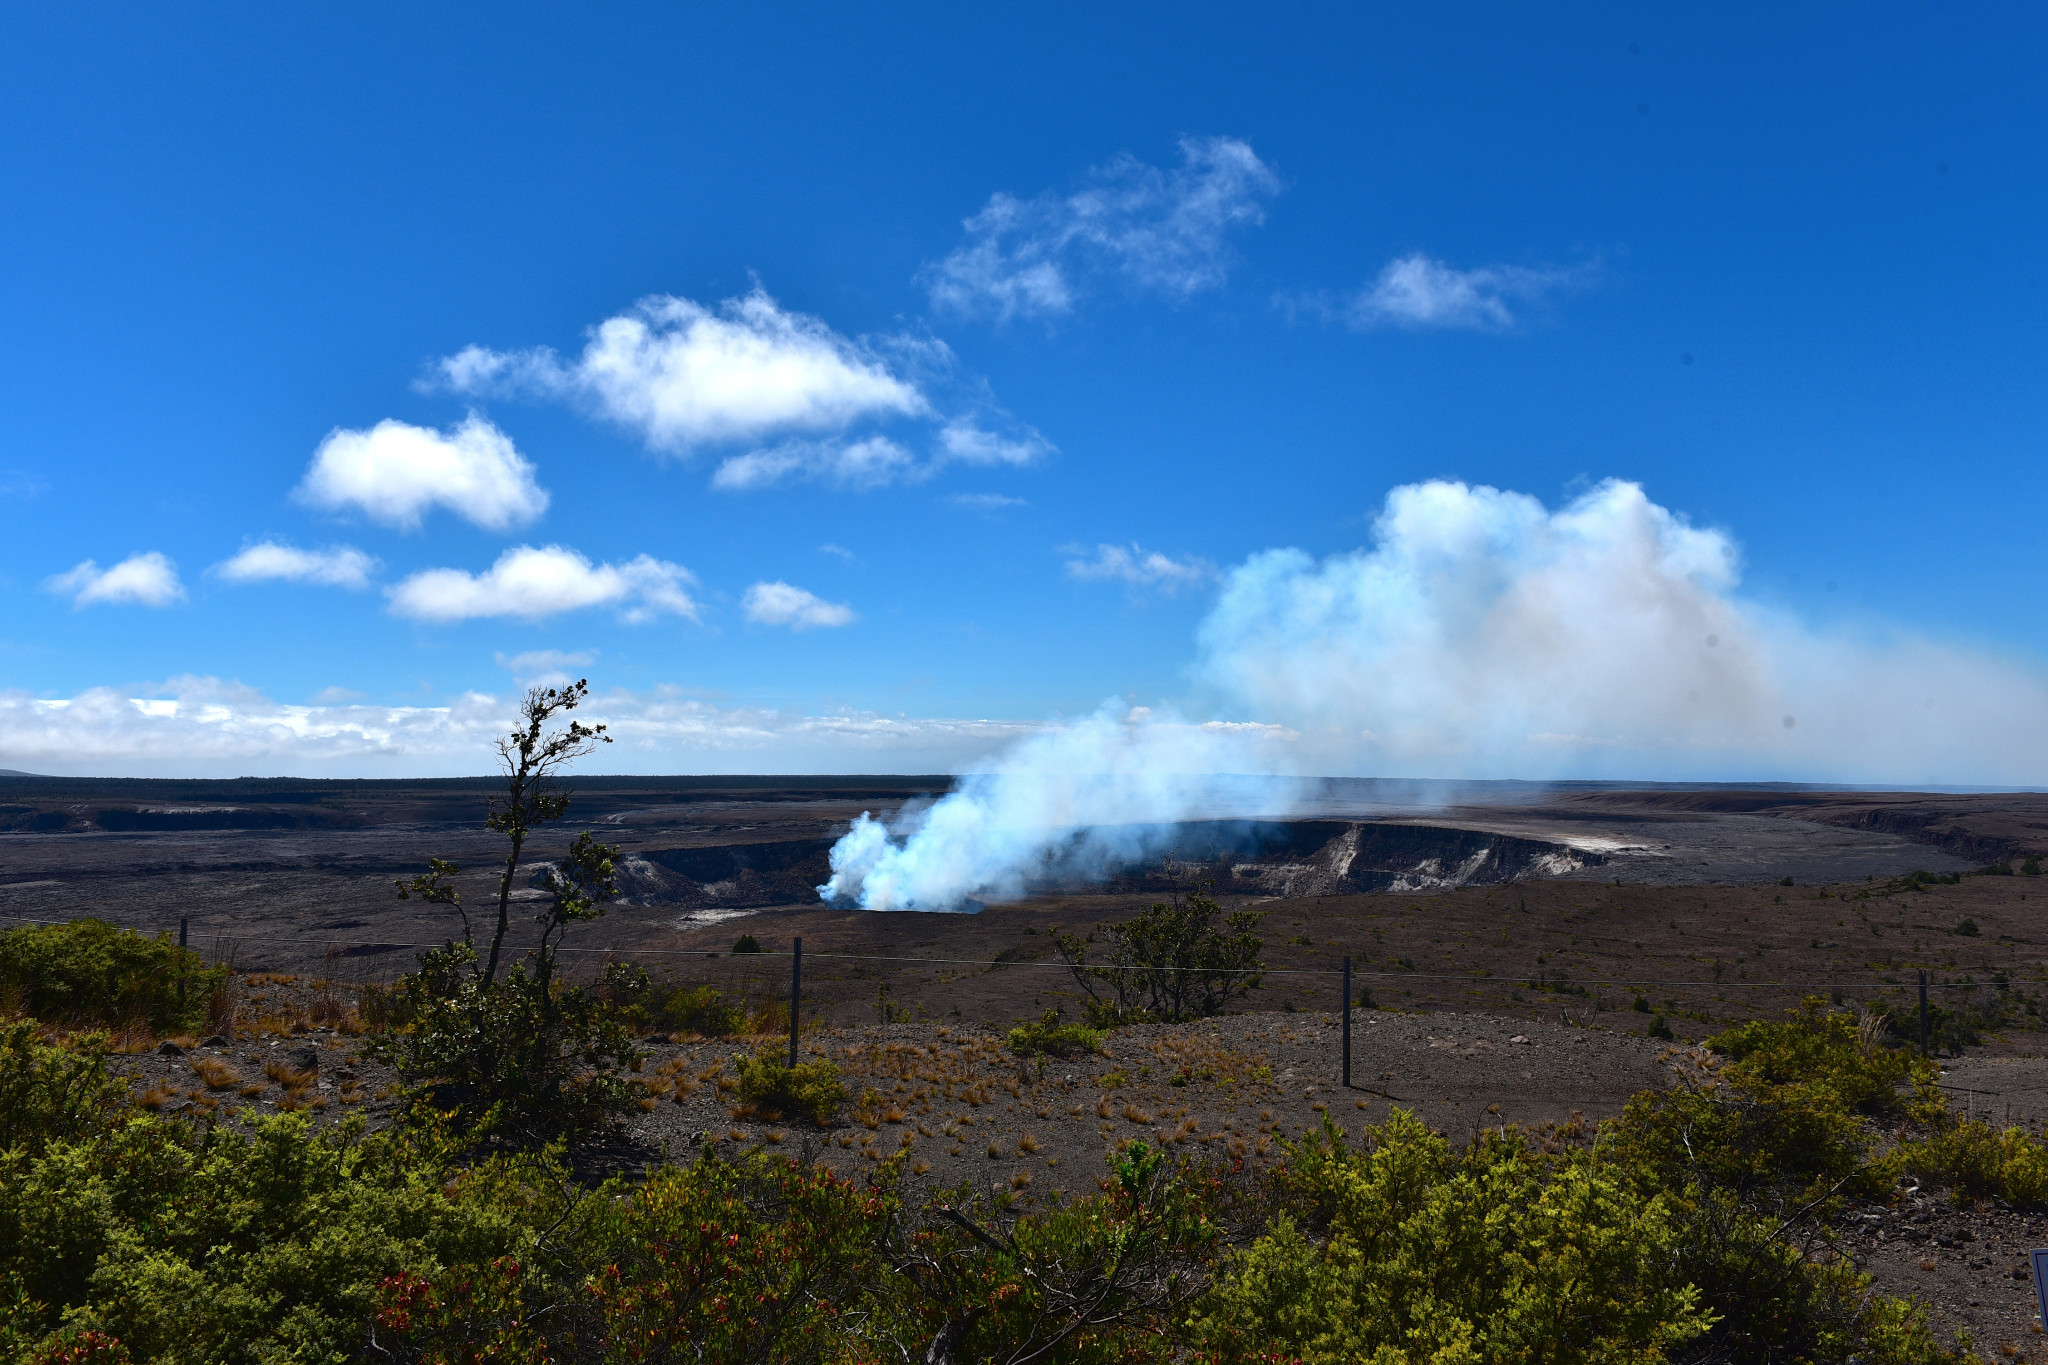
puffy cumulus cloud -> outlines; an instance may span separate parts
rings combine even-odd
[[[1169,594],[1203,585],[1216,577],[1216,567],[1200,557],[1186,556],[1177,559],[1156,551],[1146,551],[1134,542],[1129,546],[1098,544],[1091,555],[1078,547],[1068,547],[1066,569],[1069,576],[1080,581],[1119,581],[1132,589],[1156,588]]]
[[[275,580],[303,582],[354,589],[365,588],[378,565],[377,559],[349,546],[338,546],[316,552],[267,540],[248,547],[230,559],[214,566],[211,572],[228,581],[242,583]]]
[[[1557,510],[1523,494],[1442,481],[1395,488],[1378,517],[1372,547],[1318,561],[1297,550],[1268,550],[1229,572],[1199,635],[1198,674],[1240,714],[1299,729],[1323,770],[1440,777],[1585,777],[1941,783],[2037,783],[2048,775],[2048,680],[2038,667],[1899,633],[1820,629],[1740,597],[1738,548],[1726,532],[1693,526],[1628,482],[1607,481]]]
[[[440,363],[439,380],[459,393],[527,392],[585,400],[604,416],[635,431],[655,450],[682,451],[705,444],[760,440],[783,432],[837,432],[863,419],[924,416],[930,404],[913,381],[896,373],[875,347],[839,335],[818,318],[784,309],[758,289],[712,307],[674,296],[653,296],[595,327],[580,357],[567,363],[547,348],[508,353],[472,346]]]
[[[570,361],[545,348],[506,353],[472,346],[438,363],[432,385],[466,393],[526,394],[576,403],[638,434],[651,449],[682,454],[705,448],[748,447],[719,461],[711,482],[728,491],[754,490],[788,482],[813,482],[856,491],[923,481],[948,465],[1024,465],[1052,450],[1042,436],[1003,415],[982,383],[959,377],[953,352],[936,339],[906,335],[849,339],[820,319],[784,308],[758,289],[711,307],[673,296],[655,296],[596,326],[581,354]],[[905,420],[922,425],[923,437],[884,433],[876,428]]]
[[[1045,194],[1029,201],[1000,192],[964,224],[967,240],[921,275],[935,307],[965,314],[1009,318],[1059,315],[1070,311],[1092,277],[1110,277],[1144,290],[1180,299],[1222,284],[1229,268],[1231,232],[1264,222],[1264,202],[1280,190],[1280,181],[1243,140],[1227,137],[1183,139],[1180,166],[1167,171],[1125,155],[1090,173],[1088,186],[1070,195]]]
[[[408,530],[417,528],[425,514],[437,505],[485,529],[503,531],[534,522],[547,508],[550,495],[535,482],[535,467],[516,450],[511,438],[480,416],[473,414],[447,433],[388,419],[367,430],[336,429],[322,442],[294,496],[303,503],[331,510],[357,510],[378,522]]]
[[[97,688],[56,700],[0,690],[0,766],[64,775],[233,776],[250,772],[314,776],[419,776],[487,773],[495,769],[491,744],[514,725],[516,694],[466,693],[441,706],[364,706],[336,688],[318,705],[283,705],[244,685],[206,677],[178,677],[137,695],[129,689]],[[808,772],[945,772],[958,770],[1035,728],[1004,721],[893,717],[859,711],[819,714],[724,706],[675,688],[601,693],[578,715],[607,725],[617,741],[604,752],[610,771],[652,773],[688,771]]]
[[[808,591],[782,581],[754,583],[744,594],[742,604],[745,617],[754,623],[775,626],[786,626],[795,631],[820,627],[843,627],[858,619],[850,606],[825,601]]]
[[[627,622],[638,623],[666,614],[696,619],[699,611],[685,588],[696,580],[683,566],[641,555],[621,565],[594,563],[574,550],[558,545],[539,547],[521,545],[508,550],[482,575],[448,567],[417,572],[386,590],[394,614],[438,623],[488,617],[540,618],[592,607],[614,607]]]
[[[75,609],[95,604],[131,604],[163,608],[185,599],[186,594],[173,561],[158,551],[136,554],[103,571],[89,558],[67,572],[45,579],[45,590],[71,598]]]
[[[1412,329],[1504,330],[1514,325],[1517,317],[1511,306],[1537,302],[1552,292],[1584,284],[1595,271],[1592,265],[1563,270],[1499,266],[1460,270],[1420,252],[1389,261],[1374,282],[1349,300],[1341,312],[1353,326],[1363,329],[1389,325]]]

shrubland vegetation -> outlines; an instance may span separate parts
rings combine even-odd
[[[1615,1120],[1539,1133],[1495,1129],[1456,1144],[1403,1112],[1352,1137],[1326,1125],[1264,1175],[1129,1143],[1103,1173],[1101,1193],[1025,1213],[1007,1197],[960,1189],[912,1198],[900,1157],[854,1180],[779,1154],[703,1155],[636,1180],[579,1181],[565,1143],[582,1130],[479,1121],[479,1115],[546,1106],[532,1094],[419,1103],[375,1133],[355,1119],[317,1130],[302,1113],[247,1120],[161,1117],[122,1103],[103,1032],[68,1034],[23,1017],[0,1032],[0,1357],[36,1361],[515,1360],[1327,1362],[1952,1360],[1911,1303],[1877,1296],[1833,1247],[1832,1227],[1848,1201],[1888,1198],[1904,1176],[1966,1198],[2048,1207],[2048,1139],[1956,1120],[1923,1063],[1894,1043],[1884,1020],[1813,1003],[1783,1021],[1748,1023],[1718,1036],[1676,1088],[1640,1095]],[[732,1103],[827,1124],[848,1099],[829,1063],[763,1054],[740,1065]],[[646,1027],[668,1010],[729,1009],[722,1000],[680,999],[623,970],[580,991],[619,1026]],[[1088,1043],[1089,1029],[1050,1018],[1016,1031],[1011,1046],[1025,1056]],[[423,984],[419,1009],[394,1037],[439,1019]],[[591,1084],[589,1063],[563,1080],[569,1096]],[[525,1030],[534,1018],[487,1014],[483,1022]]]

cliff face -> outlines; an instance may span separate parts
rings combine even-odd
[[[1129,847],[1144,850],[1104,878],[1099,867],[1070,863],[1056,853],[1027,888],[1034,893],[1089,890],[1166,892],[1173,884],[1163,869],[1168,860],[1213,879],[1218,893],[1230,895],[1305,896],[1498,884],[1528,878],[1560,875],[1603,863],[1602,856],[1557,843],[1449,827],[1346,821],[1217,821],[1125,830]],[[805,904],[816,900],[815,888],[830,876],[828,855],[834,840],[826,838],[688,848],[635,850],[625,857],[620,883],[624,901],[633,905],[671,905],[693,910]]]
[[[1399,892],[1470,885],[1492,885],[1530,878],[1562,875],[1605,863],[1602,856],[1564,844],[1452,827],[1374,822],[1301,821],[1293,822],[1207,822],[1182,826],[1167,856],[1200,867],[1222,894],[1300,896],[1389,891]],[[1164,889],[1168,882],[1154,870],[1134,871],[1116,880],[1116,889]]]

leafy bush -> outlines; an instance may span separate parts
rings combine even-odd
[[[1098,1030],[1079,1024],[1061,1024],[1055,1011],[1047,1011],[1039,1020],[1011,1030],[1007,1038],[1007,1047],[1015,1054],[1026,1057],[1037,1055],[1071,1058],[1098,1053],[1102,1048],[1102,1035]]]
[[[13,1293],[0,1303],[0,1356],[57,1358],[94,1332],[136,1360],[241,1365],[281,1360],[342,1361],[359,1357],[381,1280],[412,1267],[486,1264],[499,1255],[530,1256],[541,1229],[563,1217],[563,1171],[544,1158],[503,1159],[461,1173],[445,1163],[438,1148],[390,1135],[366,1138],[358,1129],[315,1131],[300,1114],[258,1120],[251,1133],[140,1116],[79,1140],[53,1140],[39,1157],[11,1149],[0,1185],[0,1277]]]
[[[422,953],[419,970],[400,980],[405,1028],[379,1037],[372,1047],[419,1089],[419,1096],[435,1109],[448,1111],[457,1128],[471,1135],[538,1142],[585,1133],[626,1112],[638,1098],[624,1074],[639,1057],[626,1018],[601,991],[560,987],[518,962],[493,985],[477,975],[475,953],[464,943]]]
[[[1310,1365],[1360,1361],[1655,1361],[1701,1335],[1711,1323],[1695,1288],[1669,1276],[1679,1237],[1662,1196],[1639,1199],[1614,1172],[1581,1153],[1548,1160],[1531,1151],[1518,1134],[1489,1134],[1461,1154],[1405,1111],[1397,1110],[1353,1149],[1330,1123],[1295,1149],[1281,1184],[1285,1208],[1271,1230],[1230,1261],[1228,1275],[1207,1307],[1206,1326],[1227,1359],[1251,1359],[1276,1347]]]
[[[168,932],[152,938],[90,917],[59,925],[28,925],[0,933],[0,1005],[54,1024],[144,1027],[163,1033],[193,1027],[201,1020],[207,1000],[227,970],[205,964],[199,953],[179,947]]]
[[[1885,1167],[1949,1188],[1966,1197],[1996,1197],[2021,1208],[2048,1206],[2048,1134],[2030,1134],[2016,1125],[2000,1132],[1981,1121],[1949,1122],[1926,1137],[1901,1144],[1885,1157]]]
[[[752,934],[743,934],[734,944],[732,951],[734,955],[759,954],[762,950],[758,941]]]
[[[748,1022],[747,1012],[741,1004],[725,999],[718,990],[705,985],[677,988],[658,1001],[652,1011],[653,1022],[666,1031],[698,1034],[707,1037],[724,1037],[744,1032]]]
[[[756,1056],[742,1059],[736,1089],[741,1100],[763,1111],[781,1115],[803,1115],[822,1127],[829,1123],[847,1101],[847,1093],[831,1060],[820,1058],[791,1067],[774,1057]]]
[[[1111,943],[1108,964],[1091,966],[1087,958],[1096,934],[1083,937],[1055,929],[1050,936],[1078,984],[1089,994],[1088,1023],[1100,1027],[1142,1021],[1175,1022],[1222,1013],[1232,1001],[1259,986],[1262,940],[1252,933],[1264,915],[1240,910],[1223,917],[1223,930],[1214,925],[1223,907],[1198,886],[1121,924],[1096,927]]]
[[[0,1152],[17,1151],[33,1158],[50,1142],[72,1139],[92,1133],[106,1123],[127,1091],[126,1083],[108,1076],[105,1067],[107,1040],[102,1034],[73,1038],[67,1048],[43,1043],[36,1020],[20,1020],[0,1025]]]

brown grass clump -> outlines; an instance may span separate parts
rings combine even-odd
[[[1000,1143],[996,1141],[991,1141],[988,1145],[986,1151],[987,1156],[991,1159],[995,1159],[999,1158],[1004,1154]]]
[[[1027,1133],[1020,1137],[1017,1144],[1020,1151],[1028,1154],[1037,1151],[1040,1145],[1033,1135]]]
[[[317,1078],[316,1071],[295,1069],[283,1062],[274,1059],[266,1062],[263,1069],[268,1078],[287,1089],[304,1089],[313,1084]]]
[[[139,1107],[152,1111],[159,1111],[171,1100],[178,1097],[179,1093],[176,1089],[163,1084],[153,1084],[136,1098],[134,1102]]]
[[[1099,1100],[1096,1109],[1097,1116],[1104,1119],[1113,1118],[1115,1113],[1111,1098],[1108,1094],[1104,1094]]]
[[[1122,1117],[1131,1123],[1143,1125],[1153,1123],[1153,1116],[1133,1103],[1126,1103],[1122,1110]]]
[[[232,1065],[217,1057],[187,1057],[188,1064],[209,1090],[222,1090],[241,1084],[242,1076]]]
[[[1021,1171],[1012,1176],[1010,1183],[1013,1189],[1021,1190],[1029,1186],[1033,1178],[1029,1171]]]

